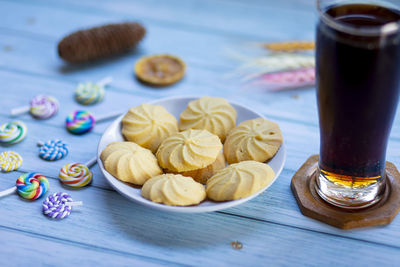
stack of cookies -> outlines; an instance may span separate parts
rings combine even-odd
[[[122,120],[122,133],[127,142],[115,142],[110,144],[102,151],[101,159],[106,170],[119,180],[137,185],[142,185],[142,196],[152,201],[169,205],[180,206],[197,205],[207,198],[214,201],[228,201],[247,197],[260,191],[271,183],[275,175],[273,170],[266,162],[274,156],[282,144],[282,135],[278,125],[262,118],[245,121],[236,126],[237,112],[224,98],[212,97],[203,97],[189,103],[185,110],[180,114],[179,123],[176,118],[161,106],[145,104],[131,108]]]

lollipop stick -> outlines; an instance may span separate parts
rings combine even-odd
[[[66,202],[65,205],[68,206],[79,206],[83,205],[83,202],[81,201],[76,201],[72,202]]]
[[[12,188],[5,190],[1,192],[0,193],[0,198],[4,196],[5,196],[15,193],[17,189],[17,187],[12,187]]]
[[[98,122],[99,122],[107,120],[120,115],[124,112],[118,111],[116,112],[111,113],[104,115],[100,116],[96,116],[95,118],[97,123]]]
[[[83,165],[85,165],[89,168],[92,167],[96,162],[97,164],[97,157],[94,157],[92,158],[87,162]]]
[[[37,143],[37,147],[38,146],[40,147],[44,145],[44,142],[40,141],[38,141]]]
[[[24,106],[16,108],[15,108],[10,111],[11,116],[16,116],[26,113],[30,111],[30,106]]]
[[[100,86],[105,86],[111,83],[113,79],[111,76],[108,76],[104,78],[98,82],[96,83]]]

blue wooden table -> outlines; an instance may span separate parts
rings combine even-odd
[[[24,141],[12,147],[0,147],[0,152],[11,149],[20,153],[25,160],[19,171],[0,174],[0,189],[6,189],[13,185],[17,176],[28,171],[39,171],[50,178],[51,192],[66,191],[75,199],[83,201],[85,205],[75,209],[67,219],[59,221],[48,220],[41,212],[41,201],[27,202],[15,195],[0,199],[0,266],[27,265],[138,265],[268,265],[400,265],[400,219],[399,215],[389,226],[347,231],[340,230],[301,215],[290,189],[290,182],[294,173],[309,156],[319,152],[318,121],[314,88],[276,93],[242,90],[233,83],[226,83],[224,76],[238,66],[225,53],[244,43],[259,41],[314,40],[316,14],[313,1],[306,0],[254,1],[226,0],[147,1],[65,0],[54,1],[46,0],[0,0],[0,7],[0,122],[10,121],[9,109],[26,104],[36,94],[55,95],[61,102],[60,112],[50,120],[36,121],[29,114],[19,117],[28,127],[28,136]],[[64,128],[64,119],[69,112],[82,107],[73,100],[73,92],[78,82],[98,80],[110,74],[114,79],[103,102],[87,109],[96,114],[103,114],[116,109],[123,109],[163,97],[181,95],[201,95],[222,96],[251,107],[281,125],[287,149],[287,160],[283,172],[274,184],[260,196],[240,206],[217,212],[198,214],[181,214],[165,213],[147,208],[130,201],[110,188],[97,166],[93,167],[94,179],[92,186],[78,190],[72,190],[61,185],[57,178],[60,167],[69,162],[85,162],[95,155],[100,136],[109,123],[98,124],[91,133],[81,136],[69,135]],[[94,64],[75,67],[68,66],[58,58],[56,48],[58,41],[65,35],[77,29],[109,23],[134,20],[143,23],[147,29],[147,36],[135,52]],[[152,89],[137,82],[133,74],[133,64],[140,56],[168,52],[181,57],[187,64],[187,73],[183,81],[163,89]],[[45,162],[38,157],[37,141],[60,138],[70,144],[70,154],[66,158],[56,162]],[[390,139],[387,159],[400,166],[400,123],[397,115]],[[231,247],[232,240],[243,243],[242,249],[236,250]]]

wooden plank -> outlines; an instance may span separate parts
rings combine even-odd
[[[2,248],[0,262],[0,266],[9,266],[46,265],[69,266],[73,265],[90,266],[125,266],[129,265],[138,266],[150,266],[171,265],[171,263],[164,261],[160,261],[156,259],[143,257],[140,255],[134,255],[108,249],[99,248],[76,242],[70,242],[60,239],[56,239],[50,236],[42,235],[42,233],[36,234],[29,232],[16,230],[13,228],[4,227],[0,226],[0,244]]]
[[[129,201],[115,192],[92,187],[82,190],[69,191],[62,187],[54,179],[50,179],[50,192],[68,191],[74,200],[82,200],[84,205],[75,209],[68,218],[61,221],[48,220],[41,213],[41,201],[31,202],[21,200],[16,194],[1,199],[2,215],[1,226],[38,235],[42,234],[66,242],[79,243],[88,247],[93,246],[102,250],[110,249],[121,253],[128,253],[182,264],[201,265],[220,263],[224,265],[246,265],[271,263],[283,265],[295,265],[301,263],[314,266],[325,264],[389,264],[400,260],[400,248],[355,240],[270,223],[251,220],[235,216],[217,213],[195,214],[178,214],[155,211]],[[0,188],[7,188],[12,184],[18,172],[1,175]],[[230,242],[238,240],[244,245],[242,250],[231,249]],[[50,259],[54,252],[50,250]],[[327,259],[327,254],[333,256]],[[326,255],[322,257],[315,255]]]
[[[316,14],[314,6],[292,2],[289,6],[284,6],[279,3],[263,5],[255,8],[251,5],[236,2],[218,1],[181,1],[175,0],[166,2],[154,0],[148,1],[102,1],[100,6],[97,1],[90,1],[80,2],[75,0],[71,1],[57,1],[57,3],[50,2],[46,0],[35,1],[34,5],[39,5],[43,8],[50,6],[60,9],[69,10],[86,14],[91,13],[103,15],[118,15],[121,17],[133,18],[141,20],[145,20],[172,28],[184,28],[190,31],[206,32],[217,35],[241,36],[253,40],[262,38],[268,40],[274,35],[285,39],[285,33],[291,33],[294,39],[306,38],[310,39],[314,39],[314,25],[316,18]],[[23,1],[24,4],[30,4],[29,1]]]

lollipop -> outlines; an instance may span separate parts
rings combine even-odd
[[[36,95],[30,102],[30,106],[25,106],[17,108],[11,110],[11,115],[14,116],[20,115],[29,111],[33,117],[34,117],[38,119],[46,119],[56,114],[59,108],[59,104],[57,99],[51,96],[41,95]]]
[[[62,168],[60,169],[59,176],[61,182],[69,186],[74,187],[83,187],[91,183],[93,175],[89,168],[94,165],[97,161],[97,160],[96,156],[84,164],[80,163],[71,163],[67,164]]]
[[[0,154],[0,170],[6,172],[14,171],[15,170],[19,168],[22,163],[23,159],[22,158],[18,153],[11,151],[5,151]]]
[[[83,134],[90,131],[94,126],[96,121],[99,122],[112,118],[121,114],[123,113],[121,112],[116,112],[95,118],[92,114],[86,111],[81,110],[77,110],[69,114],[66,119],[66,127],[68,131],[74,134]]]
[[[45,160],[54,161],[61,159],[67,155],[68,153],[68,149],[67,144],[66,144],[61,140],[58,139],[54,140],[49,140],[45,143],[41,142],[37,142],[40,147],[39,152],[39,157],[40,157]]]
[[[112,82],[112,78],[111,77],[107,77],[96,83],[87,82],[85,83],[79,83],[78,86],[75,91],[75,98],[78,103],[85,105],[91,105],[100,102],[104,98],[105,92],[104,87],[108,84]]]
[[[66,193],[60,192],[56,193],[53,193],[55,194],[48,196],[44,202],[43,203],[43,214],[53,219],[62,219],[70,215],[72,208],[72,206],[78,206],[83,204],[82,201],[73,202],[73,201],[70,195]]]
[[[27,128],[25,124],[23,122],[19,121],[13,121],[11,122],[5,123],[0,126],[0,141],[1,143],[10,144],[14,144],[19,142],[23,140],[25,137],[27,133]]]
[[[47,191],[49,187],[49,183],[45,176],[41,174],[32,172],[30,173],[26,173],[17,178],[16,186],[1,192],[0,193],[0,197],[2,197],[16,192],[23,198],[31,200],[35,200],[43,196]]]

